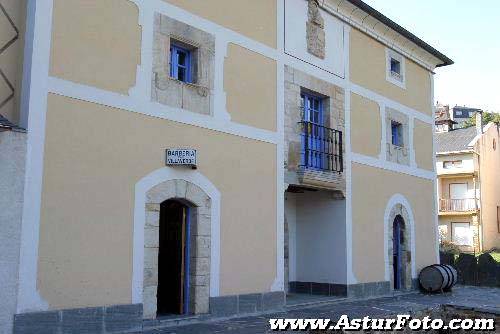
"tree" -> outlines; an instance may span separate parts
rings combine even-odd
[[[496,124],[500,123],[500,114],[495,112],[483,112],[483,124],[485,125],[491,122],[498,123]],[[475,115],[468,120],[463,124],[465,128],[469,127],[477,125],[476,124],[476,120]]]

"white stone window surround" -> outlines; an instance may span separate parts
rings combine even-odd
[[[153,62],[152,100],[161,104],[200,114],[213,116],[214,89],[215,81],[214,75],[215,59],[215,36],[205,31],[162,14],[156,12],[154,17]],[[191,82],[184,82],[172,77],[170,71],[171,66],[170,51],[172,45],[177,45],[191,52],[190,70],[191,74]]]
[[[410,118],[405,114],[397,110],[390,108],[386,108],[385,111],[386,117],[385,121],[386,135],[386,160],[403,165],[410,165],[412,160],[410,156],[412,153],[412,144],[410,141],[410,136],[414,135],[410,133]],[[401,125],[402,135],[402,146],[397,146],[392,143],[392,124],[393,122]]]
[[[386,80],[391,83],[403,89],[406,89],[406,74],[405,59],[402,55],[398,53],[393,50],[386,47]],[[398,73],[391,71],[391,64],[392,60],[399,62],[400,72]]]

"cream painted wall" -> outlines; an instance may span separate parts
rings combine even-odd
[[[135,85],[137,67],[140,63],[141,28],[138,24],[139,14],[137,6],[133,2],[126,0],[109,0],[105,1],[93,0],[55,0],[54,4],[50,75],[78,83],[84,84],[128,95],[128,90]]]
[[[356,94],[351,93],[351,147],[353,152],[359,153],[374,157],[379,157],[381,148],[380,149],[382,131],[381,128],[382,124],[381,122],[379,105],[375,102]]]
[[[435,194],[432,180],[428,180],[354,163],[352,163],[352,222],[353,272],[359,283],[383,281],[385,268],[384,259],[384,213],[389,200],[393,195],[398,193],[406,197],[412,207],[411,209],[415,220],[415,244],[416,254],[411,254],[415,258],[417,274],[425,266],[436,263],[436,234],[434,222],[435,212],[434,208]]]
[[[277,1],[273,0],[241,0],[237,1],[229,0],[212,0],[208,1],[192,0],[163,0],[165,1],[223,26],[276,49],[277,25],[276,21],[277,15]]]
[[[481,205],[481,216],[483,228],[483,249],[488,250],[494,247],[500,248],[500,234],[497,219],[497,206],[500,206],[500,164],[499,129],[495,124],[491,124],[488,129],[479,141],[480,149]],[[493,143],[494,139],[496,143],[496,149],[493,149]]]
[[[52,309],[131,303],[133,209],[135,183],[149,173],[164,166],[164,150],[169,147],[185,147],[198,149],[199,171],[214,183],[221,193],[221,265],[220,282],[222,295],[269,291],[276,276],[276,200],[276,146],[186,125],[49,94],[47,122],[41,216],[38,273],[38,290]]]
[[[276,82],[277,69],[276,61],[272,60],[252,51],[231,43],[228,46],[227,55],[224,66],[224,88],[227,98],[227,109],[231,116],[232,121],[272,131],[276,131],[277,87]]]
[[[386,49],[384,45],[372,38],[356,29],[352,29],[350,33],[350,78],[352,82],[367,88],[387,97],[428,115],[432,115],[431,88],[431,83],[429,72],[407,58],[405,62],[406,70],[406,89],[403,89],[391,83],[386,80]]]
[[[12,88],[8,86],[10,82],[14,89],[14,97],[0,108],[0,114],[15,124],[19,124],[20,118],[20,99],[22,72],[23,55],[24,45],[24,35],[26,15],[26,0],[0,0],[1,5],[2,5],[17,29],[19,30],[19,35],[17,39],[0,54],[0,68],[8,79],[9,83],[4,80],[4,78],[0,77],[0,103],[6,100],[12,93]],[[0,12],[0,49],[5,46],[16,37],[16,32],[3,12]]]
[[[433,147],[434,129],[433,125],[428,124],[415,119],[414,122],[414,140],[413,140],[415,152],[415,158],[418,169],[419,168],[425,169],[433,171],[434,169],[434,151]]]

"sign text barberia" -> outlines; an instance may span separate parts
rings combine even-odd
[[[196,169],[197,159],[197,151],[194,149],[183,149],[176,148],[172,149],[166,149],[166,165],[183,166],[190,166]]]

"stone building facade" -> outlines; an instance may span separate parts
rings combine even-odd
[[[242,1],[156,0],[28,0],[22,57],[21,101],[15,117],[5,118],[26,130],[26,168],[21,177],[23,193],[19,223],[19,257],[10,273],[19,280],[10,285],[9,295],[16,297],[1,317],[15,333],[80,330],[103,333],[134,331],[161,325],[164,315],[182,320],[194,316],[215,318],[279,310],[285,306],[287,293],[365,297],[413,288],[419,269],[438,261],[434,181],[432,79],[436,66],[451,65],[451,60],[361,1],[269,0]]]

